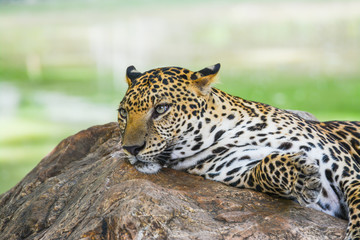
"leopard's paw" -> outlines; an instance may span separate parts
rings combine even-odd
[[[315,161],[311,161],[308,156],[303,152],[299,152],[301,153],[293,154],[291,158],[294,164],[294,179],[293,192],[294,196],[300,204],[305,206],[313,203],[317,202],[322,186],[320,177],[319,168]]]

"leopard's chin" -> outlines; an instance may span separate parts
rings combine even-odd
[[[133,164],[133,165],[138,171],[147,174],[154,174],[158,173],[161,169],[162,167],[159,163],[153,162],[146,162],[138,161]]]

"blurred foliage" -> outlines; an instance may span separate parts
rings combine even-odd
[[[260,1],[207,1],[203,0],[191,1],[139,0],[133,1],[97,0],[59,1],[8,1],[0,0],[0,194],[15,184],[64,138],[94,124],[100,124],[116,120],[116,108],[126,89],[124,78],[126,66],[134,65],[142,72],[158,66],[181,66],[195,71],[218,62],[222,64],[219,81],[216,87],[243,98],[266,103],[282,108],[309,111],[321,120],[360,120],[360,1]]]
[[[17,183],[21,179],[55,146],[64,138],[74,133],[74,128],[70,128],[61,124],[56,124],[45,121],[41,121],[40,119],[34,120],[28,118],[24,119],[0,119],[0,125],[7,127],[1,129],[0,142],[0,176],[1,182],[0,189],[0,193],[9,189]]]

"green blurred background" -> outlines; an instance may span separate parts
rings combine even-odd
[[[194,0],[183,1],[147,0],[123,1],[100,0],[76,1],[6,1],[0,0],[0,193],[7,191],[19,181],[64,138],[90,126],[116,120],[116,108],[126,89],[124,77],[126,66],[135,65],[140,72],[161,66],[180,66],[195,70],[220,62],[222,66],[218,88],[247,99],[264,102],[282,108],[309,111],[321,120],[360,120],[360,1],[206,1]]]

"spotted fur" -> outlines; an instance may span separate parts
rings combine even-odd
[[[349,219],[346,239],[360,239],[360,122],[343,122],[339,121],[321,122],[306,120],[291,112],[260,103],[232,96],[211,86],[220,68],[220,64],[195,72],[177,67],[158,68],[141,74],[132,66],[128,68],[126,78],[129,88],[120,104],[118,118],[124,151],[128,154],[129,160],[139,171],[149,174],[156,173],[164,167],[182,170],[236,187],[254,189],[258,191],[276,194],[280,196],[296,200],[301,204],[344,219]]]

